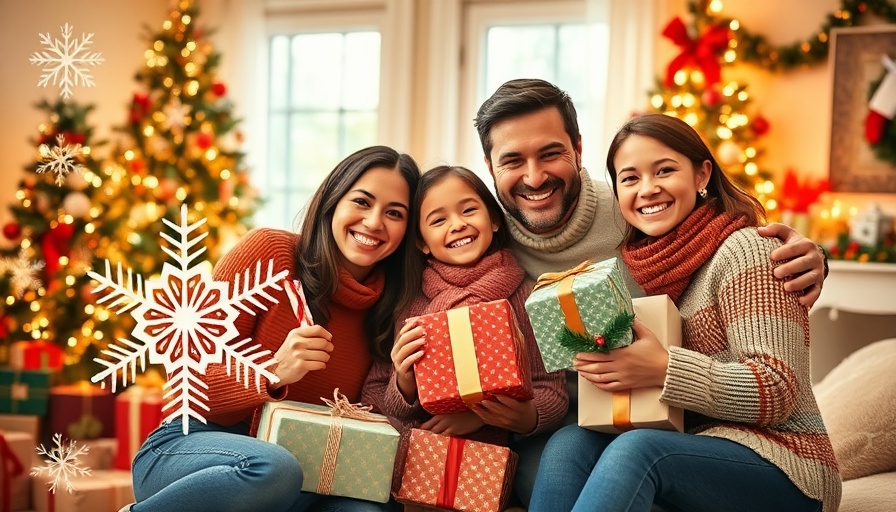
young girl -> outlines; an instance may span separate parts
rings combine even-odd
[[[683,345],[665,350],[651,332],[636,322],[636,342],[607,354],[578,354],[575,369],[598,388],[609,391],[655,386],[663,387],[662,402],[686,409],[685,433],[643,429],[612,436],[570,425],[553,435],[542,456],[530,511],[649,511],[654,502],[667,510],[710,511],[836,511],[842,491],[836,461],[813,395],[809,375],[809,337],[807,311],[796,294],[785,292],[783,283],[773,277],[770,254],[781,242],[758,235],[756,228],[765,217],[760,204],[735,186],[725,175],[698,134],[682,120],[659,114],[639,117],[628,122],[613,139],[607,159],[615,193],[628,226],[621,252],[635,279],[650,295],[667,294],[676,302],[683,319]]]
[[[250,424],[264,402],[284,399],[320,404],[320,397],[331,397],[335,387],[356,403],[373,359],[388,361],[395,323],[394,312],[406,307],[419,288],[419,256],[405,228],[416,219],[409,204],[419,182],[419,169],[410,157],[383,146],[362,149],[346,158],[328,175],[311,200],[299,234],[264,228],[250,232],[215,266],[214,278],[230,282],[248,269],[253,277],[258,263],[273,260],[274,272],[289,268],[290,278],[301,280],[315,325],[300,327],[284,291],[275,294],[279,301],[251,314],[243,313],[235,320],[242,339],[248,337],[275,354],[277,383],[267,383],[260,392],[235,381],[220,365],[209,369],[204,381],[209,385],[207,424],[191,420],[188,436],[183,435],[179,421],[163,425],[150,435],[132,463],[136,503],[130,507],[134,511],[182,510],[197,511],[379,511],[380,504],[301,492],[302,470],[295,457],[282,447],[249,437]]]
[[[374,364],[363,391],[362,401],[373,405],[384,414],[400,421],[403,428],[417,427],[439,433],[469,437],[494,443],[508,444],[508,433],[530,434],[554,428],[560,424],[568,403],[563,372],[546,373],[524,307],[530,289],[524,282],[524,272],[508,249],[508,235],[501,209],[485,184],[471,171],[462,167],[440,166],[423,173],[413,206],[418,215],[418,247],[427,256],[421,292],[402,315],[402,319],[492,300],[508,299],[526,343],[532,374],[533,400],[521,401],[501,396],[480,403],[467,412],[433,416],[423,410],[418,401],[414,365],[424,354],[426,339],[424,329],[413,322],[402,323],[391,351],[391,363],[379,362]]]

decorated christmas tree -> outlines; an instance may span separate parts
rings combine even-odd
[[[148,277],[160,274],[167,256],[162,249],[162,218],[177,218],[181,204],[186,204],[195,216],[206,218],[209,231],[205,243],[210,261],[215,262],[247,229],[247,220],[256,207],[255,190],[250,186],[240,147],[241,138],[231,102],[226,99],[226,85],[215,75],[220,57],[206,37],[210,34],[197,25],[198,8],[194,0],[180,0],[162,24],[162,31],[149,33],[144,67],[137,72],[135,78],[139,85],[130,106],[126,125],[122,127],[112,155],[112,164],[104,171],[107,178],[116,183],[126,183],[133,189],[134,201],[109,197],[108,215],[121,220],[114,235],[102,240],[100,245],[106,258],[126,265]]]
[[[777,206],[771,172],[761,166],[762,149],[759,140],[769,129],[769,122],[751,108],[750,97],[746,84],[724,78],[724,69],[737,59],[735,34],[732,28],[736,23],[717,17],[721,2],[699,1],[689,1],[690,25],[676,17],[663,29],[663,34],[680,48],[680,53],[668,64],[666,76],[658,81],[656,89],[650,92],[650,105],[654,110],[683,119],[700,133],[708,144],[722,167],[735,182],[762,202],[768,210],[774,210]]]
[[[39,126],[35,144],[35,162],[29,166],[16,194],[18,202],[10,207],[15,219],[3,226],[3,235],[10,247],[4,251],[0,268],[0,297],[4,298],[0,311],[0,338],[8,342],[34,340],[54,343],[71,350],[79,346],[75,360],[87,349],[103,343],[102,333],[110,324],[108,315],[97,315],[89,294],[91,280],[86,274],[98,247],[103,215],[102,203],[97,200],[103,187],[101,167],[93,155],[97,145],[87,118],[93,107],[60,100],[54,103],[42,102],[37,107],[46,113],[48,119]],[[74,366],[72,379],[88,378],[87,368]]]

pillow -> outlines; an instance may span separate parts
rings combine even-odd
[[[843,481],[896,469],[896,383],[896,338],[874,342],[853,353],[836,366],[813,389],[837,459]]]

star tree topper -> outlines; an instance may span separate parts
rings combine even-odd
[[[131,335],[138,340],[118,339],[120,345],[112,344],[101,352],[110,359],[94,359],[106,368],[92,377],[92,382],[111,380],[113,393],[119,377],[123,386],[135,380],[138,364],[141,371],[145,370],[147,354],[150,363],[163,365],[168,375],[165,397],[166,422],[181,417],[184,434],[188,434],[188,422],[191,417],[206,423],[204,416],[197,409],[208,411],[206,391],[209,387],[199,376],[205,374],[208,364],[225,364],[227,373],[249,388],[250,371],[254,374],[255,388],[260,391],[262,376],[275,383],[279,380],[268,368],[274,363],[269,350],[262,349],[249,338],[235,341],[240,335],[233,322],[241,310],[254,315],[255,311],[248,305],[267,311],[267,307],[260,297],[272,304],[278,302],[267,290],[282,290],[280,283],[290,271],[286,270],[274,274],[272,260],[268,262],[263,272],[260,260],[256,265],[254,283],[250,278],[249,268],[234,277],[233,296],[228,296],[228,283],[214,280],[207,267],[193,264],[206,249],[196,247],[208,234],[193,234],[207,219],[188,224],[186,205],[182,206],[180,225],[163,219],[164,223],[179,235],[177,239],[163,232],[161,236],[175,249],[162,248],[178,265],[165,262],[160,278],[148,280],[144,289],[142,277],[128,269],[125,278],[120,262],[114,274],[107,259],[105,265],[105,275],[87,272],[98,284],[92,292],[104,295],[98,302],[120,314],[127,312],[137,321]]]

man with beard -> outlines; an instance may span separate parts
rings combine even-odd
[[[582,142],[578,127],[576,111],[568,94],[546,81],[534,79],[517,79],[504,83],[480,107],[475,120],[486,163],[493,178],[496,194],[506,214],[514,253],[529,277],[534,280],[543,273],[567,270],[586,260],[597,261],[620,256],[619,248],[626,227],[608,182],[592,179],[581,165]],[[762,235],[779,237],[786,244],[771,253],[774,261],[787,261],[775,268],[775,277],[787,279],[786,290],[801,294],[800,302],[808,308],[819,298],[826,271],[826,260],[823,252],[815,243],[785,225],[773,224],[759,229]],[[525,506],[529,502],[541,452],[550,433],[531,437],[518,437],[512,447],[520,456],[515,483],[516,493]],[[577,393],[575,371],[567,374],[571,405],[566,423],[576,422]],[[642,292],[625,269],[624,276],[633,296],[642,296]]]

